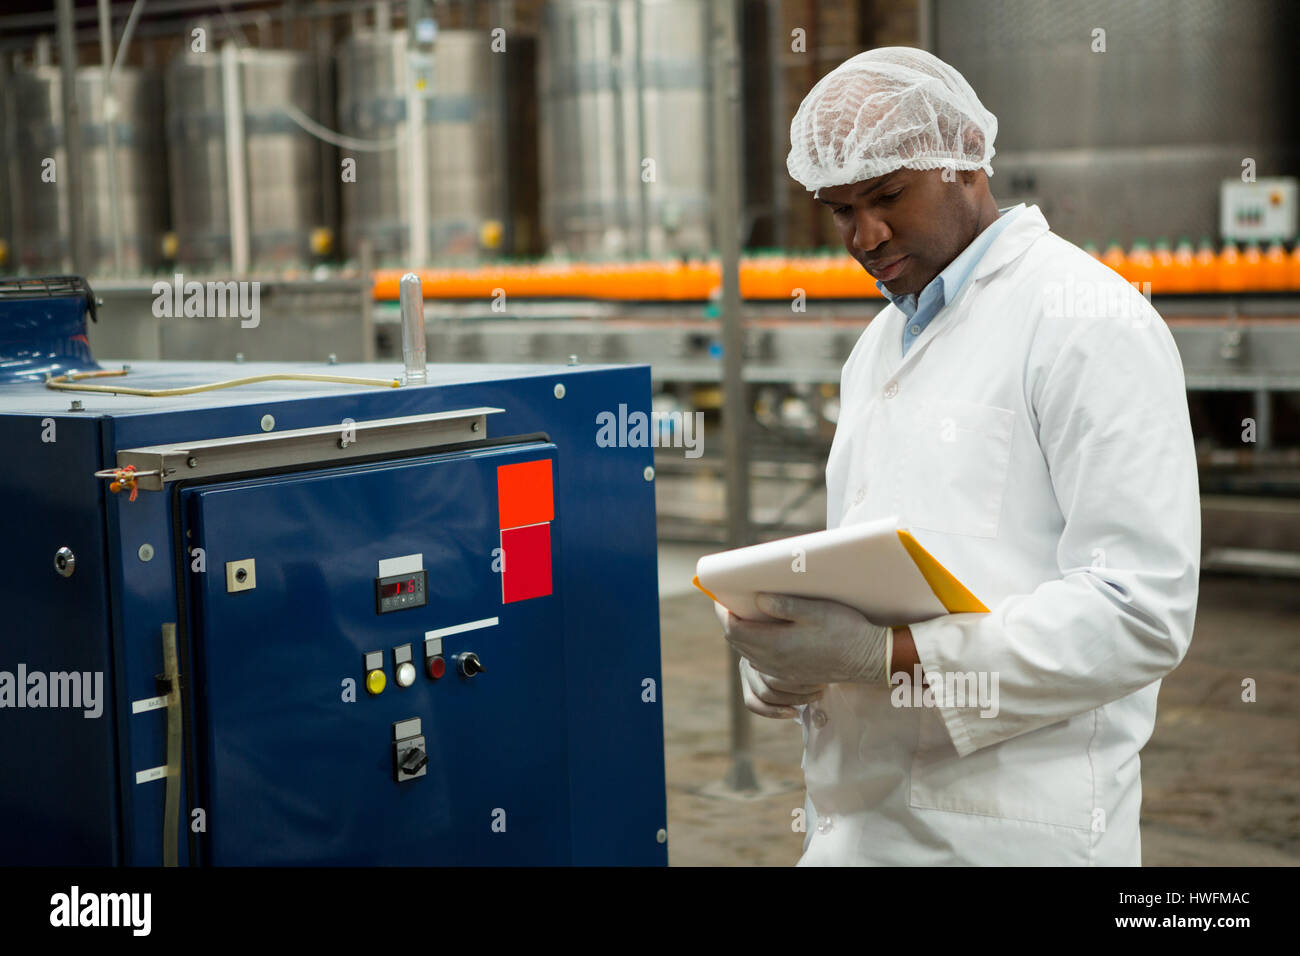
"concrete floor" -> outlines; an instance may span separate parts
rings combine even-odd
[[[1203,579],[1194,639],[1183,663],[1162,684],[1155,733],[1141,755],[1143,788],[1142,831],[1144,866],[1300,865],[1300,584],[1294,581],[1209,577]],[[708,795],[728,770],[727,652],[709,601],[689,587],[696,557],[718,547],[664,544],[659,555],[670,865],[792,865],[800,858],[803,835],[792,830],[792,811],[803,806],[800,728],[796,722],[751,717],[755,765],[767,794],[743,802]],[[1241,702],[1241,682],[1248,677],[1256,681],[1257,702]]]

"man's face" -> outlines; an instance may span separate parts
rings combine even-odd
[[[877,178],[846,185],[820,188],[816,198],[832,209],[837,228],[847,251],[894,295],[919,293],[976,237],[979,222],[978,193],[983,180],[980,171],[960,171],[948,174],[954,181],[944,181],[943,170],[918,171],[904,168]]]

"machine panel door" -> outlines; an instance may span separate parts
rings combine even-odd
[[[536,442],[364,465],[197,486],[183,491],[190,545],[203,547],[204,572],[190,571],[193,666],[188,686],[197,742],[197,773],[205,831],[196,836],[204,862],[221,865],[312,864],[557,864],[572,860],[562,606],[552,576],[561,574],[554,515],[555,446]]]

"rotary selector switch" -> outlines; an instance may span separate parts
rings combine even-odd
[[[472,652],[466,652],[459,654],[456,658],[459,672],[464,678],[472,677],[480,673],[484,673],[485,669],[476,654]]]

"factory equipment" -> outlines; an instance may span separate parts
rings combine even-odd
[[[1300,109],[1292,60],[1295,35],[1300,34],[1300,8],[1286,0],[1260,0],[1246,9],[1230,0],[1096,0],[1082,5],[1016,0],[987,4],[934,0],[935,53],[962,73],[999,122],[992,189],[1001,206],[1025,200],[1038,203],[1054,231],[1075,242],[1103,243],[1214,235],[1219,225],[1219,187],[1223,177],[1261,178],[1300,168],[1300,133],[1292,119]]]
[[[116,144],[116,190],[110,188],[103,68],[87,65],[76,70],[77,103],[81,118],[83,158],[80,172],[89,258],[87,271],[104,272],[114,267],[113,225],[116,218],[122,240],[121,273],[150,272],[161,260],[167,212],[166,193],[159,188],[165,169],[161,124],[161,97],[155,72],[121,66],[114,75],[113,103]],[[6,105],[11,131],[6,159],[11,195],[16,265],[29,272],[63,268],[70,259],[67,172],[64,146],[60,72],[56,66],[42,64],[16,69],[7,81]]]
[[[34,380],[0,385],[0,438],[21,462],[0,477],[11,512],[0,531],[10,562],[0,593],[12,624],[0,637],[0,864],[427,864],[666,863],[665,800],[651,447],[600,447],[594,423],[602,410],[651,406],[646,366],[433,365],[424,384],[393,387],[400,366],[140,362],[124,375],[107,363],[94,377],[61,382],[106,389],[68,393]],[[0,313],[35,300],[84,310],[81,293],[26,289],[0,291]],[[282,380],[196,391],[202,385],[243,376],[321,373],[340,377],[329,381]],[[180,387],[186,394],[127,394]]]
[[[178,242],[177,261],[188,267],[232,266],[242,273],[251,265],[271,267],[301,264],[329,251],[333,226],[326,221],[324,190],[335,174],[323,164],[320,143],[294,119],[316,120],[323,102],[318,64],[312,54],[286,50],[236,48],[228,42],[221,50],[202,53],[184,51],[171,60],[166,77],[166,125],[169,142],[172,219]]]
[[[505,200],[510,150],[526,148],[523,142],[504,143],[502,118],[506,107],[500,72],[486,32],[470,30],[439,30],[433,43],[410,50],[407,31],[356,32],[343,42],[337,54],[339,118],[342,133],[367,144],[392,143],[388,148],[343,149],[341,157],[355,161],[355,172],[341,182],[344,252],[355,257],[363,239],[373,242],[377,262],[409,259],[411,223],[417,212],[410,187],[413,155],[419,157],[424,184],[427,253],[436,256],[472,256],[499,246],[503,224],[509,214]],[[423,80],[409,100],[423,104],[419,150],[411,150],[408,134],[408,91]]]
[[[711,248],[711,206],[709,68],[712,37],[708,4],[695,0],[553,0],[544,7],[541,41],[542,215],[551,250],[575,255],[698,254]]]

